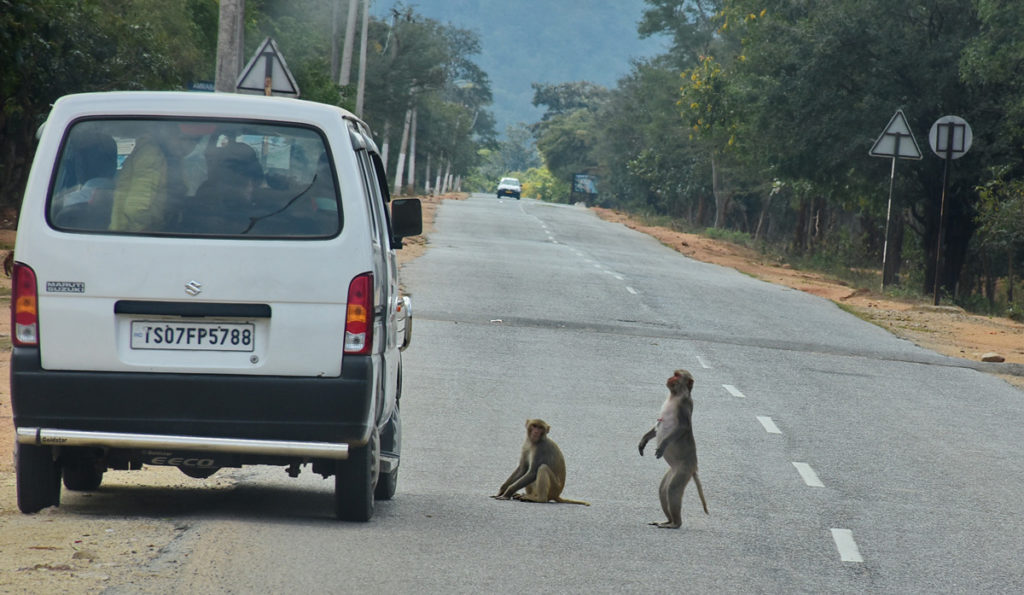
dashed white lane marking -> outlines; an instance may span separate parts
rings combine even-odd
[[[696,358],[701,367],[705,369],[710,369],[711,367],[704,359],[704,358],[700,356],[696,356]]]
[[[602,265],[600,264],[595,263],[593,266],[598,269],[603,269]]]
[[[777,434],[782,434],[781,430],[777,427],[771,417],[761,416],[757,416],[757,419],[768,433]]]
[[[816,473],[807,463],[799,462],[792,462],[794,466],[803,479],[806,485],[810,487],[824,487],[824,484],[820,480]]]
[[[637,295],[638,293],[635,289],[627,285],[626,290],[629,292],[634,295]]]
[[[723,388],[733,396],[741,398],[745,398],[745,395],[734,386],[727,384],[722,384]]]
[[[852,531],[848,529],[832,528],[831,532],[840,555],[841,561],[861,563],[863,559],[860,553],[857,545],[853,538]]]

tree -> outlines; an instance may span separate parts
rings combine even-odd
[[[533,83],[534,93],[533,105],[548,107],[541,121],[532,128],[537,138],[537,146],[548,170],[557,178],[568,183],[574,174],[591,172],[597,165],[591,150],[597,139],[597,128],[596,113],[608,95],[607,89],[585,81],[554,85]]]
[[[979,199],[976,218],[979,242],[984,249],[1005,254],[1007,266],[1007,302],[1012,305],[1014,301],[1014,289],[1016,256],[1024,243],[1024,179],[1005,179],[1007,171],[1004,167],[1001,171],[994,172],[993,179],[979,188]],[[989,302],[994,303],[994,296],[988,291]],[[990,260],[990,255],[982,254],[982,259]],[[990,270],[990,266],[984,267]]]
[[[6,206],[17,206],[26,181],[35,143],[34,133],[55,100],[68,93],[122,89],[181,89],[191,80],[212,74],[212,60],[204,60],[198,48],[209,47],[208,39],[210,10],[199,1],[155,3],[144,0],[82,0],[72,3],[55,0],[0,0],[0,60],[5,66],[0,72],[0,97],[4,98],[0,112],[0,195]]]

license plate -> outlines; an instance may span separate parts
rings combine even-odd
[[[139,349],[212,351],[235,351],[250,352],[255,350],[255,336],[254,325],[249,323],[201,322],[131,321],[131,349]]]

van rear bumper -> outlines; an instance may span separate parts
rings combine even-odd
[[[345,358],[342,377],[327,378],[233,375],[55,371],[42,369],[37,348],[14,348],[11,361],[11,384],[13,416],[19,440],[34,444],[44,428],[55,441],[61,437],[89,440],[91,445],[117,448],[135,438],[151,441],[193,440],[194,447],[177,444],[177,448],[216,449],[227,452],[271,454],[289,443],[343,445],[345,454],[316,454],[328,458],[345,458],[347,445],[364,445],[371,433],[376,415],[374,368],[370,356]],[[99,444],[97,439],[107,434],[111,443]]]
[[[16,434],[17,442],[30,445],[72,447],[100,447],[133,450],[200,450],[204,452],[290,457],[344,459],[348,457],[349,444],[261,440],[248,440],[229,438],[216,438],[200,436],[183,436],[136,434],[18,427]]]

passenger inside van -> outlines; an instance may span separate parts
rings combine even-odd
[[[109,217],[117,160],[117,144],[110,135],[88,130],[83,130],[72,134],[64,151],[58,185],[59,191],[50,207],[57,224],[64,227],[83,228],[106,227]]]
[[[229,140],[225,145],[207,151],[207,178],[198,189],[184,215],[183,224],[184,230],[192,233],[239,234],[250,225],[253,208],[253,192],[263,184],[264,174],[255,150],[247,144]]]
[[[134,150],[125,160],[115,185],[111,218],[109,229],[113,231],[148,232],[167,231],[175,225],[176,216],[187,194],[187,188],[183,175],[183,158],[195,149],[204,134],[203,125],[162,123],[153,125],[153,131],[136,138]]]

